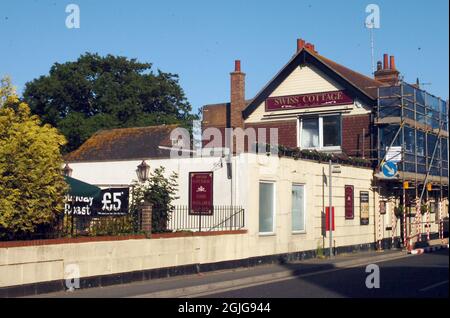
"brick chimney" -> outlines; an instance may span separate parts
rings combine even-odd
[[[396,68],[395,61],[395,57],[393,56],[388,57],[388,54],[384,54],[383,59],[383,65],[381,68],[381,62],[380,60],[377,64],[377,69],[375,73],[374,74],[375,79],[381,82],[385,83],[389,85],[395,85],[398,83],[399,79],[399,72]]]
[[[243,120],[242,111],[246,108],[245,97],[245,73],[241,72],[241,64],[240,60],[235,60],[235,71],[230,73],[231,77],[231,88],[230,111],[230,124],[232,128],[240,127],[243,128]]]
[[[297,52],[301,51],[304,47],[306,43],[305,40],[301,39],[297,39]]]
[[[317,53],[317,52],[314,45],[310,43],[307,43],[305,40],[301,39],[297,39],[297,53],[303,49],[307,49],[315,53]]]

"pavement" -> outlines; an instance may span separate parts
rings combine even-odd
[[[146,281],[142,282],[104,287],[38,295],[33,297],[68,298],[108,298],[112,297],[167,298],[218,297],[222,298],[263,297],[372,297],[397,296],[408,295],[412,297],[448,297],[448,249],[429,254],[414,255],[398,250],[377,251],[340,255],[331,259],[314,259],[283,264],[265,265],[249,268],[245,268]],[[365,270],[368,264],[377,264],[380,269],[381,285],[386,287],[380,292],[374,292],[366,288],[365,283],[367,274]],[[426,290],[426,293],[419,291],[435,284],[439,285]],[[430,270],[434,271],[435,275],[430,275]]]

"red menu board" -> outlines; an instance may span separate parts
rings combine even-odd
[[[345,218],[348,219],[353,219],[354,217],[354,187],[351,185],[346,185],[345,188]]]
[[[189,172],[189,214],[194,215],[213,215],[213,172]]]

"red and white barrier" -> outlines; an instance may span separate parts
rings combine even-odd
[[[381,203],[379,203],[378,218],[378,249],[381,250],[382,250],[382,229],[381,222],[382,224],[381,207],[382,201],[378,201]]]
[[[393,210],[391,210],[391,233],[392,247],[394,247],[395,241],[395,237],[396,223],[396,219],[395,214]]]
[[[403,235],[404,241],[403,243],[404,247],[408,248],[409,250],[409,246],[408,241],[409,241],[407,237],[407,231],[406,220],[407,222],[406,213],[406,207],[404,203],[403,208]],[[402,201],[405,202],[405,201],[406,200]]]
[[[421,230],[422,226],[421,222],[422,222],[421,210],[421,206],[419,198],[416,198],[416,232],[418,235],[418,242],[422,241],[421,240]]]

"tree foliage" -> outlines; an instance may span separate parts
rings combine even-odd
[[[37,115],[32,115],[27,104],[19,101],[18,96],[14,92],[9,80],[5,79],[0,87],[0,99],[3,103],[0,107],[0,238],[17,237],[34,232],[41,226],[51,224],[64,209],[64,197],[67,186],[61,173],[62,157],[59,149],[65,142],[65,138],[54,128],[49,125],[42,125]]]
[[[4,106],[8,101],[8,99],[11,99],[11,102],[14,101],[17,97],[14,86],[12,84],[10,76],[6,76],[0,80],[0,108]]]
[[[178,124],[187,127],[190,121],[197,117],[190,113],[192,108],[178,82],[178,75],[169,73],[165,73],[159,70],[155,74],[151,69],[152,65],[148,63],[141,63],[134,59],[128,59],[124,57],[108,55],[104,57],[95,54],[87,53],[80,56],[77,61],[62,64],[56,63],[51,67],[49,75],[40,77],[26,84],[23,96],[34,114],[38,114],[44,122],[59,128],[68,140],[67,151],[75,150],[88,138],[98,130],[114,128],[144,126],[163,124]]]
[[[164,166],[157,168],[151,173],[148,181],[144,183],[134,182],[132,188],[132,200],[130,209],[132,214],[137,215],[141,209],[143,201],[146,200],[153,204],[152,217],[152,233],[163,232],[166,230],[167,222],[175,208],[173,201],[177,198],[176,194],[178,189],[178,185],[177,181],[178,177],[177,173],[173,172],[168,178],[164,176],[165,170]]]

